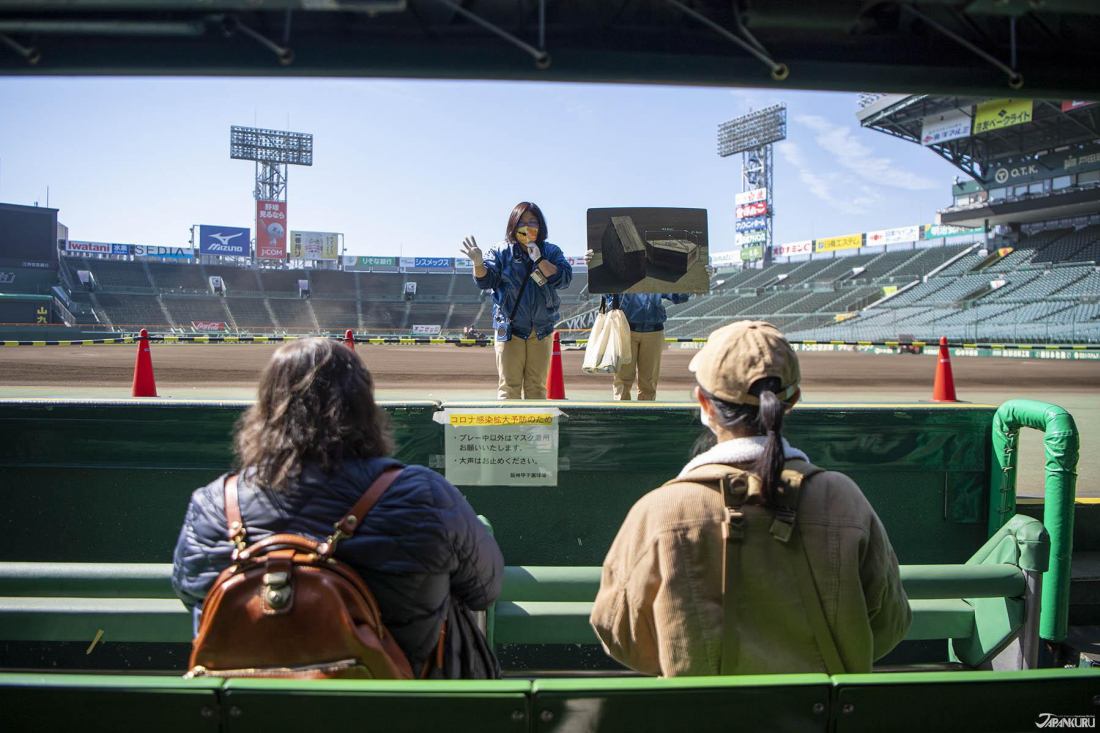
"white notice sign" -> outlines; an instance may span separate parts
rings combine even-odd
[[[473,410],[447,410],[445,422],[446,478],[457,486],[484,485],[515,486],[557,486],[559,439],[557,422],[559,410],[529,410],[519,412]]]

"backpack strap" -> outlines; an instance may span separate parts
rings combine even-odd
[[[733,674],[739,650],[739,639],[733,630],[738,628],[737,608],[731,593],[736,586],[741,544],[744,537],[744,514],[741,507],[760,494],[761,481],[754,473],[729,465],[709,464],[697,468],[685,475],[669,481],[666,485],[684,483],[698,484],[721,491],[726,515],[723,531],[726,542],[723,564],[723,629],[720,674]],[[842,674],[845,669],[822,607],[820,597],[813,579],[806,548],[800,533],[794,532],[802,486],[806,479],[825,470],[801,460],[793,460],[786,463],[776,495],[776,509],[770,532],[774,539],[789,547],[791,551],[785,554],[792,566],[808,621],[829,674]]]
[[[235,473],[228,476],[223,485],[225,511],[227,519],[227,529],[229,541],[234,544],[237,552],[245,550],[246,529],[243,523],[239,505],[238,488],[239,476]]]
[[[346,515],[333,525],[335,530],[318,548],[318,553],[324,556],[332,555],[339,540],[351,536],[364,518],[405,468],[402,464],[385,468]]]

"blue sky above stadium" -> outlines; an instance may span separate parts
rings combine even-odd
[[[740,188],[740,156],[722,159],[716,155],[716,126],[729,118],[784,100],[788,106],[788,140],[776,145],[775,239],[777,243],[929,222],[937,209],[948,206],[955,169],[926,149],[859,128],[855,94],[651,86],[367,80],[0,78],[0,201],[46,205],[46,191],[73,239],[138,244],[188,246],[191,225],[254,226],[253,165],[229,158],[229,126],[252,125],[307,132],[315,136],[314,166],[289,171],[288,228],[344,232],[348,254],[456,256],[463,236],[473,233],[484,246],[500,240],[510,208],[521,199],[537,201],[547,216],[551,238],[570,255],[582,254],[587,207],[674,206],[708,208],[712,251],[734,250],[734,195]]]

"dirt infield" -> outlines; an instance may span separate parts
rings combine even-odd
[[[452,391],[484,390],[484,398],[494,399],[497,379],[492,347],[361,345],[357,349],[374,376],[381,395],[396,390],[407,396],[418,391],[437,396]],[[806,399],[834,392],[874,394],[876,400],[913,397],[912,392],[930,393],[937,357],[928,355],[880,355],[846,352],[807,352],[800,354]],[[125,387],[131,382],[134,359],[134,345],[67,347],[13,347],[0,349],[0,388],[22,385],[71,388]],[[152,344],[152,349],[157,385],[164,390],[187,388],[232,388],[254,390],[261,371],[276,345],[188,344]],[[1022,359],[956,358],[952,364],[962,399],[967,390],[1028,393],[1035,391],[1100,391],[1100,363]],[[687,400],[694,380],[687,367],[695,351],[670,347],[663,357],[660,397],[671,400]],[[563,360],[567,388],[585,394],[610,393],[611,378],[607,375],[588,375],[581,371],[582,351],[564,351]]]

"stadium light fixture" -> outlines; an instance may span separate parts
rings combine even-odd
[[[727,121],[718,126],[718,156],[726,157],[752,150],[786,139],[787,123],[785,102]]]
[[[313,166],[313,134],[248,127],[231,126],[231,159],[249,160],[272,164]]]

